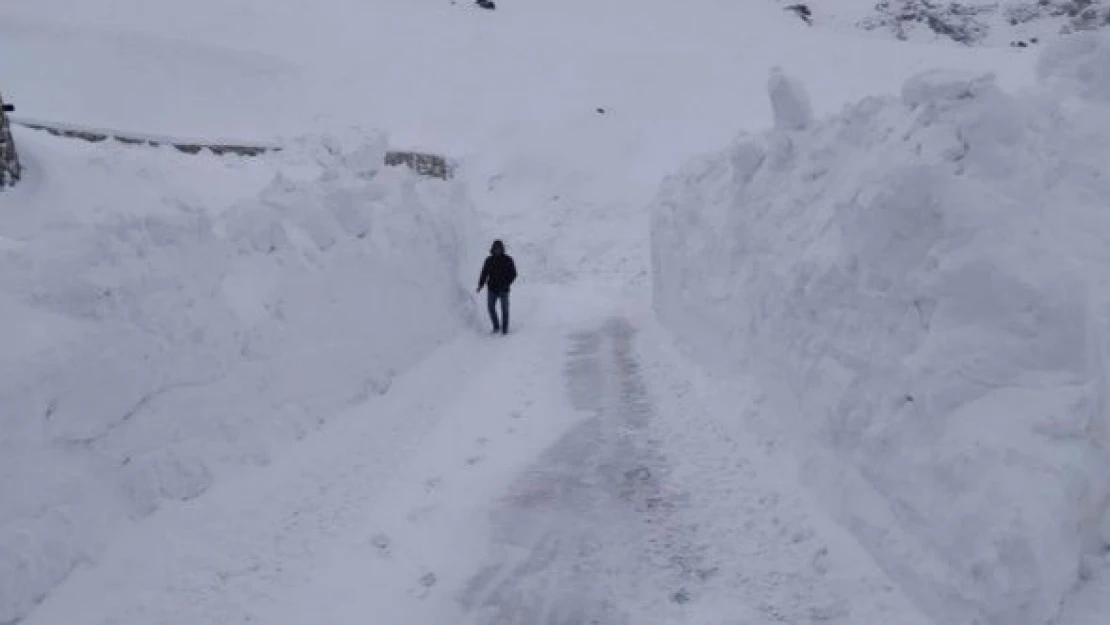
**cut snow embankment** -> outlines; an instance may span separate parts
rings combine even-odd
[[[357,132],[304,141],[284,152],[254,160],[183,155],[172,150],[84,144],[23,131],[17,137],[28,168],[26,181],[0,198],[0,345],[0,606],[0,622],[15,622],[75,567],[93,560],[126,523],[151,514],[162,500],[190,500],[239,467],[266,463],[281,447],[308,434],[345,407],[387,390],[393,377],[452,336],[467,320],[474,242],[474,209],[458,184],[420,178],[403,167],[382,167],[385,139]]]
[[[1105,555],[1110,469],[1106,352],[1110,327],[1110,213],[1105,208],[1110,192],[1110,38],[1084,34],[1048,48],[1040,63],[1040,86],[1022,95],[1007,94],[989,78],[936,70],[907,81],[900,98],[869,98],[824,121],[811,120],[804,91],[781,73],[771,76],[777,128],[759,137],[742,137],[725,151],[699,160],[667,181],[653,207],[652,248],[655,305],[663,321],[698,358],[719,374],[754,373],[781,411],[752,426],[785,429],[804,456],[804,475],[833,513],[887,571],[940,624],[1043,625],[1079,581],[1082,560]]]

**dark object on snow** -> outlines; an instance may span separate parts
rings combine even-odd
[[[4,104],[0,97],[0,189],[13,186],[20,180],[22,172],[21,166],[11,132],[7,113],[14,111],[14,105]]]
[[[596,112],[603,115],[606,114],[606,109],[602,107],[598,107],[597,109],[596,107]]]
[[[480,292],[483,287],[488,285],[488,311],[494,332],[508,333],[509,321],[509,297],[510,287],[517,277],[517,271],[512,257],[506,254],[503,242],[496,239],[491,246],[490,253],[483,265],[477,290]],[[498,319],[496,307],[499,300],[501,308],[501,320]]]
[[[491,0],[476,0],[476,5],[484,9],[491,10],[495,10],[497,5]]]
[[[784,7],[784,10],[793,12],[808,24],[812,24],[812,12],[806,4],[794,4]]]
[[[451,168],[443,156],[433,154],[404,151],[388,151],[385,157],[386,166],[406,165],[420,175],[448,180],[452,177]]]

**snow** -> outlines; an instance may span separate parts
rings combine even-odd
[[[8,0],[0,10],[0,75],[20,117],[151,136],[284,146],[258,158],[192,156],[165,149],[77,143],[16,128],[29,177],[0,200],[0,316],[6,329],[0,391],[0,622],[43,623],[444,623],[578,621],[731,623],[740,620],[923,625],[1000,607],[1006,582],[968,581],[966,597],[936,597],[953,582],[1009,571],[983,554],[998,535],[1028,546],[1045,586],[1028,593],[1042,616],[1084,554],[1084,580],[1063,608],[1066,625],[1097,624],[1108,572],[1096,546],[1106,500],[1088,471],[1100,461],[1077,415],[1100,405],[1099,290],[1075,296],[1103,258],[1096,240],[1104,116],[1087,76],[1099,72],[1100,45],[1076,42],[1039,70],[1071,97],[1051,105],[1004,95],[1034,79],[1033,56],[1009,49],[960,49],[807,27],[772,2],[500,2],[497,12],[437,1],[327,0],[306,11],[302,2],[211,0],[169,5],[130,0]],[[797,338],[762,334],[755,370],[732,364],[744,299],[685,310],[681,323],[651,310],[649,203],[663,177],[699,153],[719,149],[733,129],[780,125],[769,146],[743,142],[728,154],[731,176],[760,185],[771,169],[787,174],[817,144],[842,195],[915,200],[952,196],[954,209],[970,203],[935,174],[880,174],[904,156],[865,115],[838,135],[817,120],[870,93],[875,116],[920,139],[923,160],[977,145],[962,161],[975,176],[1022,183],[1009,192],[1022,217],[981,256],[1030,288],[998,287],[973,306],[932,311],[949,328],[984,328],[960,340],[1046,388],[998,390],[923,435],[923,454],[952,440],[949,480],[964,489],[952,512],[924,530],[880,484],[863,488],[851,458],[811,440],[776,382],[797,383]],[[955,226],[895,210],[890,222],[847,220],[846,235],[879,280],[915,268],[914,249],[882,248],[868,233],[894,229],[916,242]],[[522,273],[513,295],[514,333],[490,338],[475,287],[480,258],[493,238],[504,238]],[[386,147],[443,153],[458,164],[458,179],[444,183],[379,165]],[[871,339],[880,374],[904,346],[855,323],[847,285],[836,339]],[[995,402],[1056,411],[1020,437],[1013,425],[973,419]],[[797,217],[758,231],[778,241],[812,241],[809,197],[795,194]],[[906,75],[939,67],[995,73],[994,82],[930,72],[906,91],[924,121],[916,129],[899,98]],[[670,307],[735,296],[730,276],[711,274]],[[890,473],[913,499],[946,509],[928,474]],[[939,403],[965,401],[941,369],[912,390]],[[965,445],[982,437],[1000,458],[1021,460],[1030,486],[1015,488],[1013,468]],[[1040,340],[1053,358],[1043,376],[1017,355]],[[831,369],[805,398],[807,409],[838,391]],[[1039,235],[1029,208],[1037,198],[1068,213],[1061,222],[1042,209]],[[919,355],[921,369],[957,339],[944,333]],[[684,187],[711,202],[729,198],[732,187]],[[960,117],[965,98],[1007,114]],[[986,237],[986,207],[958,227]],[[770,288],[765,319],[790,321]],[[724,233],[727,214],[713,213],[702,226]],[[939,303],[957,286],[954,282],[929,285]],[[1033,307],[1016,316],[987,296]],[[812,262],[837,258],[825,239]],[[1092,346],[1082,363],[1073,356],[1077,340]],[[1072,191],[1043,183],[1065,174]],[[1014,531],[993,531],[1019,511]],[[1087,544],[1060,528],[1081,525]],[[1059,292],[1055,308],[1034,296]],[[783,246],[781,269],[797,268]],[[968,575],[961,564],[988,562]]]
[[[650,311],[622,294],[578,284],[522,291],[518,301],[523,330],[507,339],[460,335],[400,377],[390,392],[342,412],[335,421],[275,458],[273,464],[222,480],[201,498],[163,508],[120,540],[96,566],[77,570],[24,623],[143,621],[164,623],[235,622],[299,623],[313,619],[338,625],[367,621],[439,623],[543,622],[543,618],[728,623],[738,615],[818,617],[833,622],[926,623],[842,529],[827,520],[790,479],[777,480],[779,467],[740,432],[728,455],[690,453],[714,434],[718,422],[703,413],[723,398],[686,393],[679,402],[662,400],[678,387],[702,390],[664,347],[666,335],[649,320]],[[704,516],[707,497],[734,516]],[[685,409],[684,418],[671,420],[669,411]]]
[[[808,95],[797,81],[791,79],[785,75],[780,67],[773,67],[767,84],[774,118],[774,127],[780,130],[789,131],[796,131],[803,130],[811,124],[813,116],[811,104]]]
[[[1110,67],[1105,64],[1110,53],[1104,38],[1089,36],[1067,38],[1048,50],[1038,60],[1038,74],[1043,81],[1061,88],[1064,93],[1076,92],[1083,98],[1110,103]]]
[[[549,357],[551,351],[524,336],[522,342],[498,345],[471,335],[454,339],[410,370],[388,394],[374,397],[337,415],[334,426],[309,435],[264,469],[246,473],[217,484],[208,495],[159,514],[127,536],[94,571],[80,571],[26,622],[48,623],[73,619],[76,605],[87,622],[104,622],[114,617],[163,623],[240,622],[255,618],[265,622],[294,622],[303,610],[318,609],[315,618],[338,623],[340,614],[364,622],[368,613],[387,616],[390,603],[381,601],[364,612],[357,611],[351,601],[366,596],[372,570],[347,579],[327,579],[318,592],[341,594],[348,588],[359,593],[333,605],[311,603],[316,593],[303,596],[303,589],[316,590],[316,564],[342,557],[378,559],[378,551],[389,550],[400,559],[415,549],[435,555],[434,545],[410,545],[405,530],[436,491],[459,484],[480,486],[493,468],[468,459],[482,456],[482,442],[458,438],[491,416],[504,420],[502,427],[487,432],[486,446],[518,444],[522,455],[531,449],[504,431],[505,424],[522,423],[506,411],[522,408],[520,393],[495,394],[496,385],[520,378]],[[399,590],[391,600],[405,606],[407,584],[419,591],[420,561],[406,561],[381,572],[384,595]],[[528,358],[506,360],[500,368],[485,368],[485,360],[506,349]],[[457,544],[439,555],[444,559],[462,548]],[[465,525],[444,538],[458,540]],[[134,575],[136,565],[147,573],[139,578]],[[400,494],[393,492],[394,483],[405,488]],[[476,497],[480,491],[456,491]],[[467,471],[479,474],[467,480]]]
[[[295,440],[322,426],[344,407],[387,391],[395,377],[474,319],[460,270],[473,260],[475,214],[459,185],[418,179],[412,172],[382,166],[385,138],[353,130],[344,135],[307,139],[265,162],[191,157],[168,150],[91,146],[20,131],[16,137],[28,166],[29,183],[2,201],[5,218],[2,282],[5,334],[1,489],[6,495],[0,523],[0,622],[19,617],[78,564],[94,560],[123,523],[147,516],[164,501],[190,501],[242,465],[264,465]]]
[[[869,33],[873,36],[908,41],[954,46],[1011,47],[1021,49],[1036,47],[1074,33],[1101,29],[1110,24],[1110,6],[1099,0],[966,0],[959,2],[936,2],[928,0],[842,0],[835,3],[802,3],[809,7],[814,28]]]
[[[867,98],[805,130],[740,136],[727,150],[697,160],[667,182],[653,207],[652,248],[655,305],[662,320],[697,358],[716,370],[753,374],[776,407],[777,428],[799,448],[805,481],[889,574],[935,622],[1047,623],[1076,583],[1083,556],[1106,548],[1101,532],[1110,495],[1104,400],[1108,373],[1102,357],[1109,311],[1106,247],[1092,234],[1107,228],[1102,202],[1110,188],[1098,172],[1106,160],[1107,110],[1098,74],[1082,68],[1105,66],[1107,38],[1090,35],[1050,52],[1042,75],[1072,79],[1071,91],[1048,85],[1008,94],[989,76],[950,70],[922,73],[907,80],[901,98]]]

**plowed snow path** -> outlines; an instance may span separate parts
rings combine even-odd
[[[167,507],[137,527],[94,566],[77,571],[32,614],[26,624],[153,625],[226,623],[305,624],[416,624],[727,623],[744,622],[915,623],[914,610],[835,527],[818,524],[794,488],[768,486],[767,460],[756,445],[740,443],[713,426],[714,420],[751,407],[699,404],[678,358],[658,346],[664,336],[640,313],[585,287],[533,287],[514,298],[520,330],[509,337],[468,335],[446,346],[379,397],[304,442],[278,462],[218,486],[197,500]],[[660,410],[685,411],[661,420]]]

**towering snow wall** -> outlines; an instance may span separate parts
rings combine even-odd
[[[802,87],[776,72],[770,83],[776,128],[759,136],[742,136],[725,150],[696,161],[666,181],[653,206],[652,252],[655,307],[663,321],[696,358],[719,376],[753,374],[764,383],[774,412],[765,424],[786,430],[803,455],[803,475],[835,515],[939,624],[1043,625],[1081,576],[1083,557],[1105,550],[1110,473],[1106,362],[1110,331],[1110,38],[1093,34],[1073,37],[1047,49],[1040,61],[1040,85],[1027,94],[1006,94],[989,77],[934,70],[906,81],[900,98],[869,98],[826,120],[812,121]]]
[[[472,237],[476,215],[461,186],[420,178],[403,168],[382,167],[385,139],[371,132],[311,139],[262,161],[182,155],[169,150],[97,146],[25,134],[32,162],[25,185],[4,196],[0,272],[0,500],[0,623],[16,621],[75,566],[92,559],[124,524],[153,512],[164,500],[190,500],[242,466],[264,464],[342,410],[388,390],[392,379],[462,328],[471,311],[469,290],[483,245]],[[245,197],[226,206],[214,197]]]

